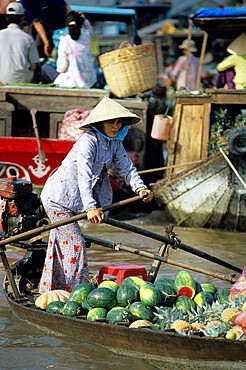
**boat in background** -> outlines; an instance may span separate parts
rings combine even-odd
[[[189,169],[179,173],[171,179],[158,180],[152,187],[153,192],[158,205],[161,209],[165,218],[170,220],[178,226],[195,227],[204,227],[246,232],[246,189],[241,182],[222,155],[219,153],[210,157],[193,167]],[[246,163],[245,156],[242,157],[231,154],[230,158],[237,169],[236,171],[244,182],[246,181]]]
[[[38,152],[38,144],[36,138],[12,137],[0,137],[0,151],[1,155],[0,170],[0,178],[6,178],[10,176],[15,176],[19,179],[24,179],[32,182],[34,186],[43,186],[48,178],[60,165],[62,161],[75,143],[73,141],[69,141],[50,139],[41,139],[41,144],[45,154],[45,161],[44,163],[40,160]]]

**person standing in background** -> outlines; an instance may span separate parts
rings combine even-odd
[[[35,37],[37,47],[41,58],[45,58],[51,55],[51,53],[54,47],[52,36],[54,30],[64,28],[65,26],[65,17],[71,10],[64,0],[20,0],[25,10],[26,20],[28,24],[33,24],[34,28],[37,33],[34,37]]]
[[[199,59],[192,54],[197,51],[197,49],[194,41],[186,39],[182,43],[179,47],[183,52],[184,55],[179,57],[176,62],[174,67],[171,73],[171,77],[176,84],[176,90],[178,90],[182,87],[186,87],[186,68],[187,54],[189,49],[189,57],[188,80],[188,84],[187,88],[192,91],[192,90],[196,90],[196,84],[198,75],[199,63]]]
[[[26,83],[31,82],[39,61],[38,51],[33,38],[22,30],[24,23],[24,9],[20,2],[12,2],[7,6],[6,13],[9,24],[7,28],[0,31],[0,81],[2,84],[15,83]]]
[[[90,88],[96,83],[97,79],[96,72],[93,63],[90,48],[91,38],[93,33],[93,29],[89,21],[81,14],[71,11],[66,17],[66,25],[69,31],[68,35],[61,37],[58,49],[57,70],[60,73],[54,81],[55,84],[61,87],[69,87]]]

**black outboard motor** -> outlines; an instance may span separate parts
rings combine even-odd
[[[41,203],[36,193],[33,193],[33,187],[31,182],[24,180],[18,180],[16,176],[11,176],[5,179],[0,179],[0,232],[6,236],[10,236],[39,227],[45,224],[48,224],[48,220],[41,215]]]

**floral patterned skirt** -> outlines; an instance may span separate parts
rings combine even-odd
[[[47,250],[44,266],[41,279],[39,292],[44,293],[51,290],[59,289],[71,292],[73,288],[84,282],[88,282],[88,276],[89,274],[85,242],[82,232],[77,222],[66,225],[51,230]],[[54,207],[45,205],[45,209],[52,223],[74,216],[74,213],[62,207],[58,206]]]

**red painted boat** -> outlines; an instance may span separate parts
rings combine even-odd
[[[74,144],[74,141],[68,141],[53,139],[41,139],[41,144],[46,158],[44,163],[41,162],[38,153],[38,144],[36,138],[12,137],[0,137],[0,178],[5,178],[11,175],[15,175],[20,179],[25,179],[32,182],[34,186],[43,186],[48,178],[61,163]]]

